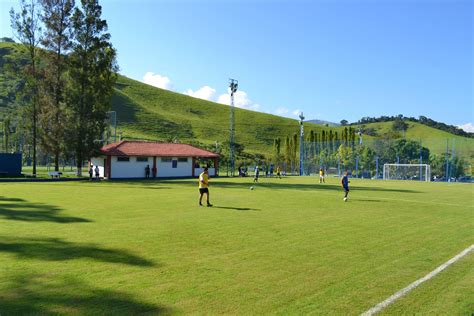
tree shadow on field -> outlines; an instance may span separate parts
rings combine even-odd
[[[352,201],[357,202],[372,202],[377,203],[381,202],[385,202],[387,201],[383,201],[378,199],[361,199],[355,198],[357,199],[352,199]]]
[[[151,189],[155,190],[166,189],[172,189],[168,186],[161,186],[159,182],[154,182],[153,180],[147,181],[143,180],[143,181],[139,180],[135,181],[121,181],[123,180],[118,181],[108,180],[109,181],[93,182],[82,182],[79,184],[81,187],[85,187],[103,190],[108,190],[106,189],[114,190],[118,188],[137,189]],[[66,183],[62,186],[72,185],[70,186],[79,185],[77,184],[72,184]]]
[[[260,182],[257,184],[252,184],[249,177],[249,182],[218,181],[214,182],[212,187],[219,188],[243,188],[248,189],[249,185],[253,185],[257,188],[266,188],[274,190],[291,190],[314,191],[322,190],[323,191],[327,190],[338,191],[342,191],[341,186],[337,184],[301,184],[295,183],[273,182]],[[423,192],[406,189],[395,189],[379,187],[371,187],[354,185],[350,187],[351,190],[358,191],[385,192],[412,193],[421,193]],[[163,184],[177,184],[191,186],[196,186],[196,182],[175,179],[177,180],[164,180],[160,182]]]
[[[93,287],[77,278],[65,277],[52,279],[50,275],[38,276],[29,274],[11,278],[5,284],[9,287],[0,291],[0,315],[55,315],[62,314],[91,315],[135,315],[139,314],[152,315],[172,314],[172,308],[163,306],[159,306],[142,301],[127,293],[109,289],[111,285],[106,283],[108,289]]]
[[[232,207],[218,206],[214,205],[213,208],[224,209],[234,210],[241,211],[262,211],[259,209],[257,209],[245,207]]]
[[[102,248],[94,244],[76,243],[66,241],[56,238],[14,238],[0,237],[0,252],[13,254],[20,258],[28,258],[49,261],[62,261],[78,259],[90,259],[97,261],[147,267],[156,266],[156,264],[148,260],[132,254],[125,250],[110,249]]]
[[[93,222],[90,220],[78,217],[62,216],[59,215],[61,209],[55,206],[46,204],[29,202],[23,199],[15,198],[7,198],[0,195],[0,219],[4,218],[4,219],[21,221],[42,222],[70,223]]]

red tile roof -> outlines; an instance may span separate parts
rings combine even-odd
[[[187,144],[150,142],[142,141],[122,141],[117,143],[106,145],[101,148],[101,152],[106,155],[115,156],[146,156],[169,157],[193,157],[212,158],[219,157],[219,155],[212,152],[195,147]]]

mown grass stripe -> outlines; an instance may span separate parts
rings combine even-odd
[[[474,250],[474,245],[471,245],[455,256],[422,278],[419,279],[412,283],[408,286],[397,292],[385,300],[376,305],[365,312],[360,315],[362,316],[371,316],[381,311],[388,306],[414,289],[423,283],[431,279],[444,270]]]

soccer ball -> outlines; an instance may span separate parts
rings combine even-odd
[[[346,196],[344,199],[345,203],[347,200]]]
[[[252,186],[251,185],[250,190],[253,190],[255,188]]]

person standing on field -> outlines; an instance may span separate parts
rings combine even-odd
[[[346,171],[342,179],[341,184],[345,192],[344,201],[347,201],[348,198],[349,188],[348,172]]]
[[[258,183],[259,175],[259,169],[258,164],[255,168],[255,170],[254,183]]]
[[[96,165],[95,168],[95,172],[96,180],[100,180],[100,173],[98,165]]]
[[[203,172],[199,175],[199,190],[200,194],[199,205],[202,206],[202,198],[205,193],[206,195],[207,203],[207,207],[211,207],[214,205],[210,204],[209,197],[209,191],[208,186],[209,188],[209,179],[208,168],[206,167]]]
[[[325,172],[323,168],[320,168],[319,173],[320,176],[319,183],[325,183]]]
[[[148,179],[150,178],[150,167],[148,164],[145,168],[145,178]]]
[[[92,181],[93,173],[93,166],[91,163],[89,170],[89,180]]]

